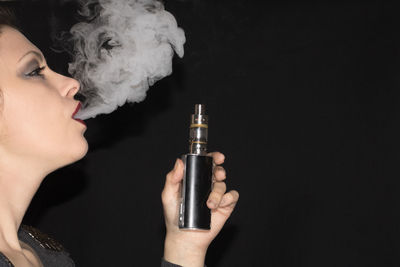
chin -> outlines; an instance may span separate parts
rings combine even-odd
[[[80,160],[87,154],[88,150],[88,144],[85,138],[83,141],[73,146],[69,147],[69,151],[68,155],[63,154],[64,160],[60,167],[63,167],[71,164]]]
[[[77,149],[77,152],[75,157],[72,163],[77,161],[81,159],[87,154],[88,150],[88,143],[85,138],[84,141],[79,147],[79,149]]]

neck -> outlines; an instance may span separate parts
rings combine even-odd
[[[40,171],[35,167],[33,162],[21,160],[13,161],[9,158],[3,162],[3,158],[0,164],[0,246],[6,246],[15,249],[21,249],[17,233],[25,213],[34,195],[38,189],[42,181],[49,172]]]

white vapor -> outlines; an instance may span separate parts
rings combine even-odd
[[[146,92],[155,82],[172,73],[172,59],[175,51],[181,58],[184,53],[185,36],[182,29],[177,27],[177,23],[175,19],[169,12],[165,11],[162,2],[155,0],[91,0],[85,1],[80,12],[88,22],[81,22],[73,26],[70,31],[74,42],[73,62],[69,64],[69,73],[82,83],[81,94],[85,97],[84,108],[76,115],[83,120],[104,113],[110,113],[127,102],[141,102],[146,96]]]

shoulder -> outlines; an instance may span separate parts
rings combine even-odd
[[[26,249],[34,255],[43,266],[56,267],[74,267],[75,265],[74,261],[70,258],[69,253],[66,252],[63,246],[48,235],[43,233],[37,229],[31,226],[21,225],[21,226],[18,232],[18,237],[21,243],[21,246],[25,246],[25,250]],[[14,267],[10,260],[4,254],[0,252],[0,267]]]
[[[1,252],[0,253],[0,267],[14,267],[14,266],[5,255]]]
[[[21,225],[18,235],[19,239],[23,242],[27,244],[36,254],[39,258],[43,266],[71,267],[75,266],[74,262],[61,244],[54,239],[48,235],[43,233],[39,230],[31,226]]]
[[[21,240],[27,242],[28,244],[32,246],[33,244],[38,245],[42,248],[48,250],[56,252],[60,252],[65,251],[64,247],[58,242],[54,239],[48,235],[43,233],[39,230],[31,226],[23,225],[21,225],[18,235]]]
[[[21,246],[25,252],[32,256],[36,260],[43,263],[44,266],[74,266],[73,262],[65,251],[62,245],[49,236],[43,233],[37,229],[31,226],[21,225],[21,226],[18,232],[18,237],[21,243]],[[0,267],[14,267],[14,266],[10,259],[4,253],[0,252]],[[15,264],[14,260],[18,262],[18,256],[14,255],[13,261]],[[46,263],[57,263],[57,265],[50,265]]]

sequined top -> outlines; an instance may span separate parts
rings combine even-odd
[[[37,229],[31,226],[21,225],[18,234],[19,240],[30,246],[35,252],[38,256],[40,260],[44,267],[74,267],[75,265],[73,261],[62,245],[47,235],[41,232]],[[0,267],[15,267],[11,262],[4,254],[0,252]],[[170,263],[162,259],[161,263],[161,267],[181,267],[181,266]]]
[[[18,236],[19,240],[30,246],[35,252],[38,256],[40,260],[44,267],[74,267],[75,265],[73,261],[62,245],[47,235],[30,226],[22,225],[21,226],[18,232]],[[15,267],[11,262],[5,255],[0,252],[0,267]]]

